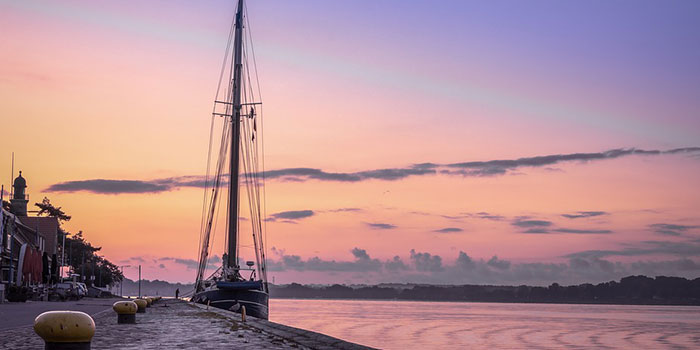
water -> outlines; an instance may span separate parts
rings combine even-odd
[[[385,349],[403,349],[410,348],[433,349],[633,349],[700,349],[700,307],[674,306],[534,304],[380,301],[271,299],[270,321],[315,331],[360,344]]]

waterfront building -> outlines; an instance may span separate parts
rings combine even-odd
[[[59,224],[57,218],[51,217],[28,216],[29,211],[27,209],[29,198],[25,191],[27,187],[26,181],[21,174],[13,182],[13,194],[8,207],[3,202],[3,207],[0,211],[0,281],[6,294],[11,286],[25,286],[34,290],[44,286],[51,282],[50,273],[57,268],[51,269],[49,265],[57,263]]]

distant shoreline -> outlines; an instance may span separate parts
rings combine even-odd
[[[601,283],[564,286],[554,283],[547,287],[521,285],[516,286],[468,285],[407,285],[359,286],[351,287],[342,285],[322,286],[310,286],[294,283],[286,285],[270,285],[270,294],[271,298],[290,299],[316,299],[335,300],[339,299],[354,300],[394,300],[448,302],[476,302],[546,304],[629,305],[659,305],[700,306],[700,278],[689,280],[685,278],[660,276],[654,278],[643,276],[629,276],[622,278],[619,282],[613,281]]]
[[[700,277],[690,280],[685,278],[658,276],[654,278],[643,276],[628,276],[620,280],[601,283],[564,286],[554,283],[547,287],[537,286],[449,285],[399,284],[361,285],[348,286],[344,285],[303,285],[296,283],[281,285],[269,284],[270,297],[274,299],[343,300],[409,301],[497,303],[540,304],[605,305],[700,306]],[[173,296],[178,288],[181,296],[192,290],[193,284],[174,284],[164,281],[151,281],[143,280],[141,289],[142,295],[154,295]],[[126,280],[123,287],[124,294],[136,295],[138,290],[137,281]]]
[[[515,301],[490,301],[468,300],[437,300],[415,299],[389,299],[367,298],[334,298],[312,297],[290,297],[270,296],[270,299],[293,300],[318,300],[341,301],[381,301],[404,302],[429,302],[460,303],[487,303],[510,304],[544,304],[549,305],[553,304],[570,305],[606,305],[629,306],[695,306],[700,307],[700,302],[683,304],[681,303],[659,303],[631,302],[627,303],[602,301],[598,302],[582,301],[523,301],[519,300]]]

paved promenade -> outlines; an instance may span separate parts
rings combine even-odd
[[[137,314],[137,324],[116,324],[116,314],[110,309],[92,315],[96,325],[96,333],[92,341],[92,349],[220,349],[224,348],[241,349],[368,349],[361,346],[320,334],[249,317],[246,323],[240,322],[240,315],[225,311],[184,302],[164,299],[147,309],[146,314]],[[22,326],[7,330],[0,330],[0,349],[43,349],[43,341],[34,332],[31,326]]]
[[[32,301],[28,301],[24,303],[4,303],[0,304],[0,331],[23,326],[32,326],[36,316],[46,311],[63,310],[81,311],[86,313],[92,315],[104,310],[111,309],[114,302],[121,299],[103,299],[85,298],[78,301],[54,302]]]

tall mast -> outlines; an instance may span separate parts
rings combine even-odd
[[[240,138],[241,90],[242,61],[243,17],[243,0],[239,0],[236,16],[234,40],[233,92],[232,97],[232,103],[233,111],[231,120],[232,124],[231,157],[230,156],[229,206],[228,210],[229,214],[228,231],[228,258],[227,267],[238,267],[238,251],[237,247],[238,235],[239,199],[239,160]]]

